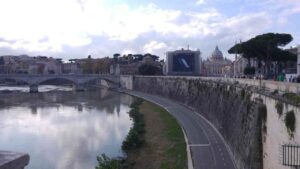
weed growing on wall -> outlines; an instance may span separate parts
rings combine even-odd
[[[274,95],[280,94],[279,93],[278,89],[276,89],[271,93]]]
[[[246,98],[245,97],[245,95],[246,93],[244,89],[241,89],[240,94],[242,99]]]
[[[295,130],[295,125],[296,119],[295,114],[293,110],[287,112],[284,120],[285,122],[285,124],[287,128],[288,132],[291,137],[293,137],[293,134]]]
[[[295,93],[284,93],[282,96],[292,102],[296,104],[300,104],[300,96]]]
[[[281,117],[283,112],[283,103],[279,101],[278,100],[275,106],[276,110],[277,108],[277,112],[279,116],[280,117]]]
[[[258,106],[258,111],[260,121],[261,120],[263,128],[262,128],[264,133],[268,132],[267,131],[266,120],[267,122],[267,108],[265,104],[261,104]]]

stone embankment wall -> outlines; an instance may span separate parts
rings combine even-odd
[[[137,76],[133,77],[124,77],[121,81],[125,84],[130,84],[128,88],[122,85],[125,88],[162,96],[184,104],[194,109],[212,123],[220,132],[228,144],[238,168],[241,169],[286,169],[291,167],[282,166],[282,155],[281,146],[285,144],[290,144],[297,145],[300,138],[300,133],[297,125],[297,121],[300,117],[299,108],[279,99],[260,92],[255,92],[258,86],[248,86],[252,84],[242,83],[234,81],[227,81],[198,78],[194,77],[190,78],[180,77],[152,77]],[[296,127],[293,133],[288,132],[284,119],[287,112],[293,110],[296,118]],[[278,102],[282,104],[282,114],[278,113],[276,106]]]

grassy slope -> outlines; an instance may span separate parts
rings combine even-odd
[[[140,113],[144,114],[146,126],[146,132],[145,137],[146,141],[146,145],[140,149],[134,152],[130,152],[128,155],[128,160],[135,163],[134,168],[139,169],[143,168],[146,169],[183,169],[187,168],[187,160],[186,145],[183,133],[180,127],[175,118],[174,118],[166,111],[162,108],[150,102],[144,101],[140,108]]]

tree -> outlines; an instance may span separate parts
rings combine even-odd
[[[151,53],[146,53],[143,57],[149,56],[154,60],[152,61],[156,61],[160,58],[158,56],[150,54]]]
[[[154,75],[159,74],[160,71],[158,67],[148,64],[145,64],[141,65],[138,69],[140,74],[143,75]]]
[[[119,61],[118,60],[121,55],[119,53],[115,53],[113,56],[113,58],[115,62],[115,63]]]
[[[94,73],[93,72],[93,62],[91,56],[92,55],[88,55],[88,56],[87,60],[86,58],[82,66],[83,73],[90,74]]]
[[[97,167],[96,165],[96,169],[120,169],[122,168],[120,162],[120,160],[112,158],[107,157],[105,154],[101,154],[103,155],[97,157],[98,165]]]
[[[5,61],[3,57],[0,57],[0,65],[4,65],[5,63]]]
[[[272,62],[280,62],[295,61],[297,58],[297,56],[291,53],[280,48],[281,47],[283,47],[289,43],[293,40],[292,36],[289,34],[269,33],[265,34],[259,35],[245,42],[240,43],[235,45],[227,51],[231,54],[242,54],[242,56],[248,60],[248,66],[250,66],[250,60],[251,58],[255,58],[258,62],[259,65],[261,65],[262,60],[265,64],[264,69],[265,74],[269,77],[271,76],[271,66]]]

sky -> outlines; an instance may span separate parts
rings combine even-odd
[[[151,53],[160,56],[163,60],[167,51],[190,47],[193,50],[200,49],[203,58],[209,57],[217,44],[226,58],[234,59],[226,51],[239,40],[245,41],[257,35],[270,32],[283,33],[290,33],[294,39],[288,46],[300,44],[300,0],[152,0],[148,1],[144,0],[22,0],[0,0],[0,55],[18,55],[22,54],[51,56],[65,59],[76,58],[84,58],[90,55],[94,58],[111,56],[115,53],[126,54],[133,53]]]

